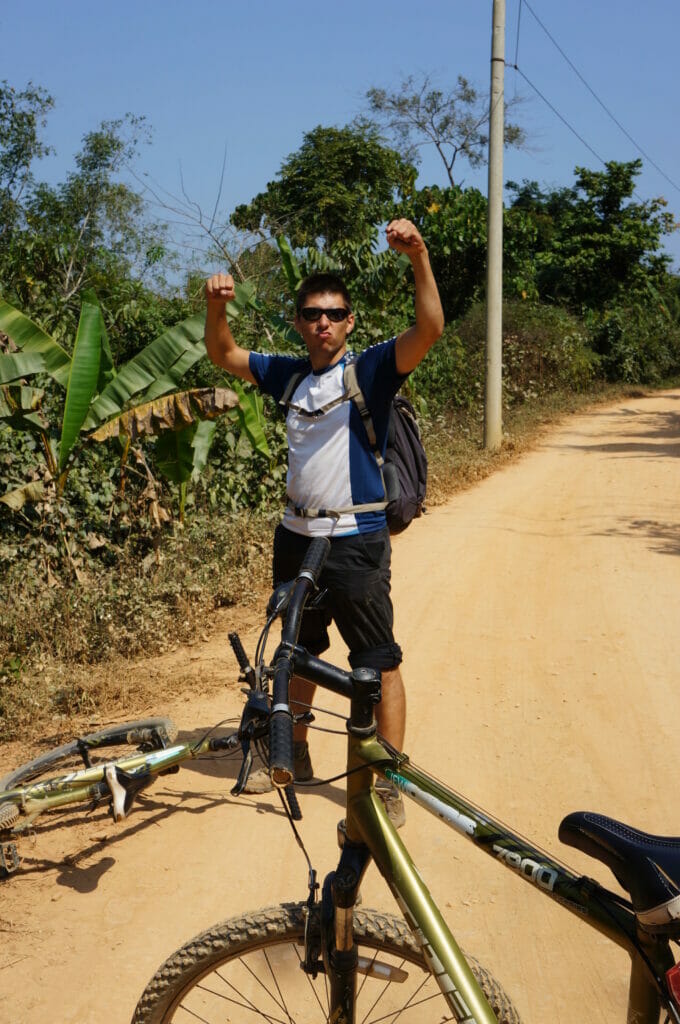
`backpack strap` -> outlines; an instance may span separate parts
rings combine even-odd
[[[278,403],[282,408],[287,409],[294,391],[305,375],[304,373],[298,372],[291,375],[286,385],[283,393]]]
[[[382,468],[384,460],[379,448],[373,422],[358,381],[355,360],[347,360],[343,374],[343,381],[347,398],[353,401],[361,417],[370,447],[382,473]]]
[[[316,409],[310,411],[292,402],[291,399],[298,385],[307,374],[298,372],[291,375],[288,381],[278,404],[285,411],[291,409],[298,414],[304,417],[311,418],[316,418],[322,416],[336,406],[347,400],[347,394],[345,393]]]
[[[387,505],[386,501],[348,506],[349,507],[334,509],[319,509],[307,507],[301,507],[297,506],[289,499],[287,505],[288,509],[295,515],[301,518],[328,518],[339,519],[342,514],[354,514],[362,512],[383,511]]]
[[[374,424],[358,381],[355,359],[353,355],[346,362],[343,374],[343,382],[347,396],[355,405],[359,413],[373,454],[379,468],[384,495],[387,500],[387,489],[383,471],[384,467],[384,459],[377,440]],[[387,507],[388,501],[384,500],[383,507]]]

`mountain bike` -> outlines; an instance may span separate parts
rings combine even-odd
[[[253,750],[265,766],[268,762],[267,679],[265,673],[249,664],[238,634],[231,633],[229,638],[240,667],[247,700],[238,728],[222,736],[213,735],[223,722],[194,742],[176,743],[177,729],[171,719],[163,717],[119,724],[82,736],[46,752],[0,779],[0,878],[7,878],[19,869],[21,861],[17,844],[25,833],[35,828],[39,818],[53,822],[56,817],[67,813],[82,816],[104,806],[117,823],[127,818],[137,797],[160,776],[178,772],[182,763],[204,757],[240,755],[242,760],[232,794],[238,795],[245,790],[254,761]],[[292,785],[285,789],[287,808],[295,821],[302,817]],[[305,711],[299,718],[311,717]]]
[[[285,613],[281,641],[267,670],[274,687],[266,714],[269,720],[269,772],[276,788],[292,782],[292,715],[287,688],[294,673],[350,700],[347,724],[346,815],[338,827],[339,862],[320,887],[310,861],[306,899],[237,916],[209,928],[171,955],[150,980],[134,1011],[133,1024],[233,1021],[304,1022],[443,1022],[519,1024],[519,1015],[500,985],[486,969],[461,951],[374,790],[373,778],[382,778],[507,869],[630,953],[631,963],[627,1024],[680,1023],[680,967],[674,956],[680,930],[680,839],[651,836],[598,814],[579,812],[567,816],[560,825],[559,838],[609,866],[630,900],[577,873],[509,829],[389,746],[376,732],[374,709],[380,698],[380,674],[364,668],[348,672],[312,656],[297,644],[301,615],[319,577],[329,542],[316,538],[280,612]],[[359,906],[362,878],[373,860],[398,903],[402,918]]]

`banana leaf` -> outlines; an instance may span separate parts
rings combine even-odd
[[[182,378],[191,367],[202,358],[206,356],[206,350],[204,341],[200,340],[183,354],[173,365],[165,375],[157,380],[143,395],[141,400],[145,402],[151,401],[177,388]]]
[[[264,455],[269,455],[270,451],[263,428],[264,419],[262,398],[259,393],[253,390],[246,392],[238,381],[233,381],[233,386],[239,400],[238,411],[240,425],[242,430],[246,435],[253,449]]]
[[[43,499],[45,495],[45,488],[42,481],[34,481],[8,492],[0,496],[0,502],[6,505],[13,511],[19,511],[23,508],[25,504],[39,501]]]
[[[101,321],[101,352],[99,377],[97,382],[96,393],[99,394],[116,374],[114,363],[104,319],[103,311],[102,310]],[[82,291],[82,300],[101,309],[97,296],[94,290],[89,288]]]
[[[26,316],[0,298],[0,330],[7,334],[23,353],[37,353],[42,357],[43,363],[42,369],[64,388],[67,384],[71,359],[68,353],[45,332]]]
[[[133,441],[142,436],[157,436],[167,431],[180,431],[199,420],[216,418],[239,406],[239,398],[232,390],[224,388],[207,388],[190,390],[162,397],[124,412],[104,424],[89,436],[90,440],[100,442],[110,438],[123,436]]]
[[[185,483],[191,478],[194,471],[195,450],[193,446],[193,442],[198,424],[192,423],[183,429],[168,432],[159,437],[155,450],[155,465],[159,472],[168,479],[175,483],[181,484]]]
[[[206,465],[211,447],[217,427],[217,422],[209,420],[201,420],[196,426],[196,430],[193,438],[192,445],[194,451],[192,479],[197,480]]]
[[[174,389],[188,369],[206,353],[204,344],[205,316],[203,312],[191,317],[165,332],[123,366],[94,402],[85,423],[85,430],[95,428],[105,420],[122,412],[126,404],[134,397],[143,394],[143,402],[151,401]],[[251,282],[235,285],[235,299],[227,305],[227,318],[232,321],[240,315],[246,307],[255,305],[255,285]]]
[[[152,342],[123,366],[93,403],[84,425],[86,431],[95,428],[105,420],[120,414],[129,400],[144,392],[166,375],[176,362],[204,336],[205,315],[201,313],[193,316],[169,329]]]
[[[235,298],[227,304],[226,309],[227,321],[232,322],[238,318],[246,308],[254,306],[256,295],[256,287],[253,281],[248,281],[234,284]]]
[[[102,349],[102,334],[103,324],[101,311],[98,305],[83,302],[72,358],[64,410],[59,451],[59,469],[63,470],[86,417],[99,380]]]
[[[194,346],[186,351],[170,368],[167,374],[157,380],[143,395],[143,401],[151,401],[177,388],[182,378],[193,365],[206,355],[205,343],[202,338]],[[247,306],[255,307],[255,286],[250,281],[243,284],[235,284],[236,299],[226,305],[227,319],[231,322],[238,318]]]
[[[262,304],[258,302],[253,303],[253,307],[257,310],[273,331],[285,342],[287,346],[297,348],[304,348],[304,343],[301,337],[285,318],[279,315],[267,312]]]
[[[22,385],[13,384],[8,386],[0,387],[0,422],[4,422],[16,430],[20,430],[44,432],[48,429],[49,425],[41,410],[41,402],[44,395],[44,390]]]
[[[289,241],[284,235],[279,235],[276,239],[277,244],[281,258],[283,271],[286,277],[291,295],[295,295],[302,280],[302,273]]]
[[[44,371],[44,360],[40,352],[25,352],[21,352],[0,355],[0,385],[7,384]]]

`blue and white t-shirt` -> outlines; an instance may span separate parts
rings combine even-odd
[[[315,373],[308,359],[250,352],[249,366],[261,390],[280,400],[292,375],[306,373],[290,397],[291,406],[287,412],[288,461],[287,492],[291,503],[302,508],[333,509],[384,501],[384,492],[380,472],[355,403],[349,400],[339,402],[320,416],[305,416],[295,411],[294,405],[310,412],[324,407],[345,393],[343,378],[345,360]],[[385,451],[391,402],[406,377],[397,373],[395,357],[395,338],[363,351],[356,360],[357,379],[373,422],[380,451]],[[301,518],[287,507],[283,520],[285,527],[298,534],[335,536],[378,531],[386,525],[385,511],[345,513],[338,517]]]

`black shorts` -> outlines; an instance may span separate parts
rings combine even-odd
[[[386,527],[383,531],[330,538],[331,548],[320,579],[320,586],[329,589],[321,607],[307,610],[303,616],[299,643],[317,657],[329,647],[328,626],[333,620],[349,649],[349,662],[352,667],[367,667],[382,671],[395,668],[402,662],[402,652],[393,635],[393,609],[390,595],[391,551],[389,532]],[[274,535],[273,577],[275,587],[294,578],[297,574],[311,538],[297,534],[279,524]]]

